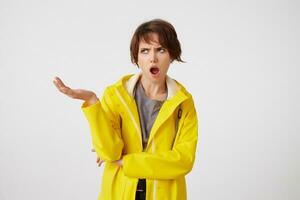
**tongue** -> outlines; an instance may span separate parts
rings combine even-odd
[[[157,68],[151,68],[150,70],[152,74],[157,74],[159,71],[159,69]]]

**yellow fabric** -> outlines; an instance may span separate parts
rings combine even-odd
[[[106,161],[105,168],[103,173],[102,186],[98,200],[134,200],[138,178],[146,178],[147,191],[146,200],[183,200],[187,199],[186,189],[185,176],[192,169],[195,157],[198,134],[198,123],[197,116],[192,97],[181,84],[176,81],[180,89],[169,99],[165,101],[159,112],[151,130],[146,150],[143,152],[142,147],[141,132],[137,107],[134,100],[128,93],[126,89],[126,81],[133,75],[127,75],[113,85],[110,86],[105,89],[102,99],[93,105],[87,106],[83,103],[81,107],[88,121],[90,127],[93,145],[98,156]],[[181,103],[182,115],[179,121],[177,134],[175,132],[175,123],[178,112],[178,107]],[[111,162],[123,158],[123,166],[120,167]]]

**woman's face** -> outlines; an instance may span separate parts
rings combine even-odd
[[[165,79],[169,66],[171,62],[171,58],[169,53],[167,49],[163,48],[159,43],[158,33],[151,33],[151,39],[150,43],[146,43],[144,40],[141,40],[139,44],[138,61],[137,65],[141,68],[142,72],[142,75],[147,79],[152,82],[158,82],[165,81]]]

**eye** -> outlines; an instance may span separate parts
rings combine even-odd
[[[144,53],[148,53],[148,49],[141,49],[140,52],[146,54]]]
[[[165,49],[161,47],[162,48],[158,48],[158,50],[161,54],[162,53],[166,52],[166,49]]]

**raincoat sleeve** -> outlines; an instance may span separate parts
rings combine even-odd
[[[176,179],[177,177],[186,175],[192,169],[194,161],[197,142],[198,132],[198,123],[196,111],[194,106],[192,98],[187,104],[186,108],[183,107],[183,109],[188,109],[183,119],[183,123],[181,129],[179,126],[179,131],[172,150],[166,151],[165,152],[149,153],[144,152],[138,153],[128,154],[123,157],[123,170],[125,175],[129,177],[139,178],[160,179]]]
[[[101,102],[98,100],[95,104],[87,106],[85,101],[82,105],[81,108],[89,124],[92,139],[92,143],[95,150],[97,154],[102,160],[109,161],[114,161],[120,159],[121,157],[124,144],[121,137],[120,122],[120,118],[118,114],[114,109],[112,98],[111,98],[114,94],[113,95],[108,86],[105,90]]]

